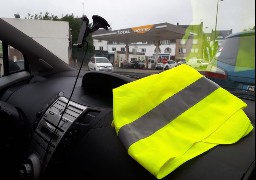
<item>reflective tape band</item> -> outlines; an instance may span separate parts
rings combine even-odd
[[[160,129],[168,124],[177,117],[207,96],[220,87],[217,84],[204,77],[201,78],[184,89],[163,102],[149,112],[139,118],[135,121],[120,128],[118,135],[127,149],[134,143],[151,135]]]

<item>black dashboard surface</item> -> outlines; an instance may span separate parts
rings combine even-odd
[[[126,83],[133,81],[133,79],[112,73],[107,74],[103,73],[87,72],[81,72],[71,100],[77,103],[93,108],[100,109],[102,113],[96,125],[87,129],[87,133],[79,138],[66,153],[62,154],[62,164],[50,164],[49,178],[58,177],[77,179],[112,179],[156,179],[129,156],[116,135],[115,129],[110,125],[113,119],[112,110],[112,89]],[[242,179],[246,174],[250,165],[254,162],[255,156],[255,129],[248,136],[244,138],[236,144],[226,146],[221,145],[200,156],[189,161],[170,174],[165,179]],[[5,101],[22,110],[29,122],[29,126],[32,126],[38,112],[48,107],[50,102],[58,97],[59,93],[62,92],[66,98],[69,98],[76,78],[76,71],[66,72],[46,77],[34,77],[27,82],[11,87],[2,95],[1,100]],[[246,113],[255,128],[255,101],[244,100],[248,105],[245,109]],[[81,127],[88,128],[87,124],[82,124]]]
[[[73,88],[77,73],[77,71],[69,71],[71,72],[66,72],[52,75],[47,77],[33,77],[26,83],[7,89],[5,93],[2,95],[1,100],[5,101],[12,105],[21,109],[26,115],[30,123],[33,123],[37,113],[43,109],[53,100],[57,98],[61,91],[65,97],[69,98]],[[103,108],[112,108],[112,89],[128,82],[132,81],[132,79],[119,75],[113,73],[109,73],[81,72],[79,77],[73,94],[71,100],[77,103],[92,107]]]

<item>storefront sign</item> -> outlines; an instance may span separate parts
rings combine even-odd
[[[130,33],[130,30],[128,29],[126,30],[121,30],[117,31],[117,34],[122,35],[122,34],[126,34]]]
[[[136,33],[142,34],[147,32],[152,29],[153,25],[147,25],[145,26],[136,27],[130,28]]]

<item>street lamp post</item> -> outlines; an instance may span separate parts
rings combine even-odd
[[[219,1],[224,1],[222,0],[218,0],[217,2],[217,6],[216,19],[215,25],[214,36],[214,42],[213,40],[214,44],[216,40],[216,31],[217,25],[218,13],[218,9]]]
[[[217,47],[215,40],[216,42],[217,31],[216,33],[217,29],[217,25],[218,13],[218,6],[220,1],[224,1],[222,0],[217,0],[217,5],[216,20],[215,24],[214,37],[213,42],[212,53],[212,57],[214,55]]]
[[[84,2],[82,2],[83,8],[83,17],[84,15]]]

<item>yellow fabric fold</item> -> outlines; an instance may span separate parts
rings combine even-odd
[[[134,121],[154,108],[165,100],[172,96],[203,76],[192,68],[186,65],[180,65],[179,67],[171,69],[170,71],[165,71],[159,74],[155,74],[132,82],[124,85],[118,88],[113,89],[113,99],[114,119],[113,123],[118,133],[119,128]],[[186,76],[181,76],[181,72],[186,72]],[[129,114],[129,116],[124,116],[124,114]]]
[[[165,119],[168,123],[152,134],[142,139],[140,139],[128,147],[128,154],[132,157],[146,169],[156,177],[160,179],[164,177],[173,171],[187,161],[199,155],[220,144],[231,144],[235,143],[252,131],[253,127],[250,121],[242,109],[247,106],[243,101],[222,88],[219,87],[211,93],[174,119]],[[192,68],[186,65],[181,65],[165,72],[147,77],[120,87],[113,90],[114,102],[114,117],[113,124],[118,134],[120,128],[135,121],[142,116],[150,112],[161,103],[164,103],[166,99],[170,98],[198,80],[202,75]],[[159,121],[162,117],[158,116],[154,121]],[[202,86],[202,91],[205,89]],[[134,130],[130,129],[131,133]]]

